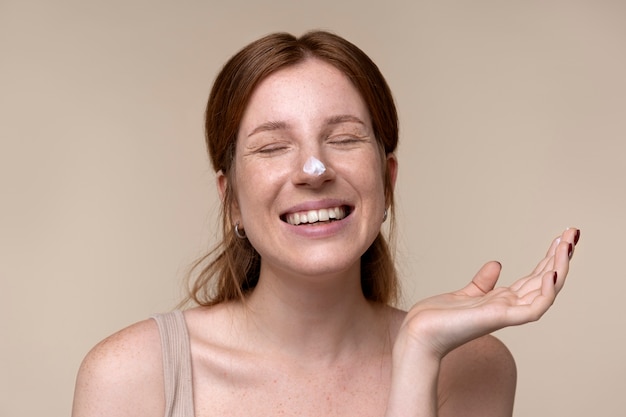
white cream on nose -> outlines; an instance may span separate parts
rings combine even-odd
[[[322,162],[315,157],[311,156],[306,161],[303,167],[303,172],[310,175],[320,176],[325,172],[326,168]]]

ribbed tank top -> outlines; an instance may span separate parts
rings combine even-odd
[[[160,335],[163,360],[165,399],[165,417],[194,417],[191,359],[188,331],[183,314],[179,309],[171,312],[157,315],[152,317],[157,323]]]

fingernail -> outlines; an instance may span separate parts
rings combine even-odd
[[[571,259],[573,255],[573,245],[570,243],[568,247],[568,257]]]
[[[554,271],[553,276],[553,281],[556,286],[558,276],[556,271]]]
[[[578,242],[580,238],[580,231],[578,228],[575,236],[574,239],[574,244],[576,245]]]

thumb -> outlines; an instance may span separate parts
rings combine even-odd
[[[498,261],[490,261],[483,265],[473,278],[471,282],[464,288],[464,291],[470,295],[476,295],[485,294],[493,290],[499,277],[502,266]]]

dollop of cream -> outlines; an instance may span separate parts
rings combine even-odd
[[[303,167],[303,170],[306,174],[318,176],[322,175],[326,170],[325,165],[319,160],[313,156],[310,156],[306,161]]]

